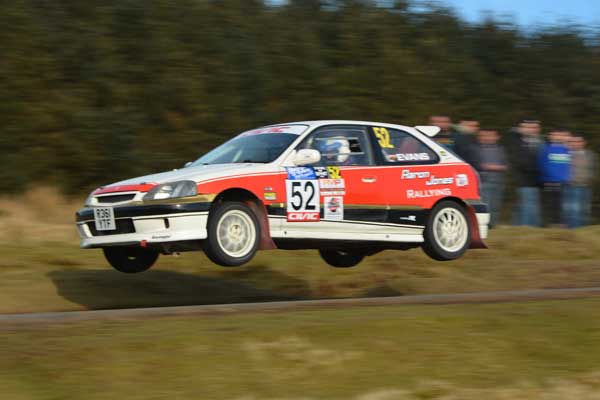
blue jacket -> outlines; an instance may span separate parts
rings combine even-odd
[[[558,143],[551,143],[544,145],[539,155],[538,163],[540,172],[540,183],[568,183],[570,180],[570,173],[571,157],[568,149],[565,145]]]

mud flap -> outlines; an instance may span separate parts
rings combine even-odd
[[[245,201],[245,203],[255,214],[258,218],[261,230],[261,235],[259,247],[259,250],[270,250],[277,249],[277,247],[270,235],[270,231],[266,209],[263,204],[258,204],[254,201]]]
[[[475,210],[472,206],[467,206],[467,210],[469,218],[469,221],[471,229],[471,240],[470,249],[486,249],[488,248],[481,238],[479,228],[479,226]]]

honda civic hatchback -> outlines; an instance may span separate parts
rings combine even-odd
[[[443,261],[457,259],[469,248],[483,248],[488,231],[489,214],[480,197],[478,175],[472,167],[432,139],[439,131],[438,127],[424,126],[413,127],[373,122],[343,121],[312,121],[273,125],[243,132],[181,169],[127,180],[101,187],[92,192],[75,216],[82,248],[102,248],[107,261],[117,270],[128,273],[142,272],[150,268],[161,254],[166,255],[187,251],[203,251],[214,263],[224,266],[238,266],[249,262],[258,250],[279,249],[317,249],[325,262],[335,267],[352,267],[366,257],[387,249],[404,250],[420,247],[433,259]]]

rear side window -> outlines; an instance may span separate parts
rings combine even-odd
[[[318,165],[337,166],[358,166],[373,165],[374,163],[366,128],[358,126],[333,126],[331,127],[324,127],[319,129],[308,137],[300,146],[301,149],[305,148],[318,150],[321,154],[321,160]]]
[[[439,159],[438,155],[424,143],[409,133],[404,131],[380,127],[372,127],[375,136],[385,163],[406,165],[417,164],[430,164],[437,163]]]

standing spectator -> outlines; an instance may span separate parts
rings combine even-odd
[[[516,218],[516,224],[522,226],[532,226],[537,227],[541,226],[540,199],[539,178],[538,155],[542,145],[542,140],[540,136],[541,128],[540,121],[533,119],[526,119],[521,122],[517,128],[513,129],[510,142],[511,146],[511,154],[513,157],[513,170],[516,180],[518,200]]]
[[[482,187],[481,191],[483,199],[488,205],[491,214],[490,227],[494,227],[498,221],[503,198],[505,178],[505,173],[507,169],[507,163],[505,150],[498,142],[500,137],[497,131],[493,130],[481,130],[478,135],[478,143],[475,148],[479,154],[478,165]]]
[[[596,158],[594,153],[590,150],[586,149],[586,141],[582,136],[576,135],[570,138],[568,144],[570,149],[571,159],[571,179],[565,194],[565,206],[564,210],[567,226],[570,228],[578,228],[589,224],[591,215],[592,191],[591,189],[594,177],[594,170],[596,166]]]
[[[570,179],[570,168],[571,158],[569,148],[564,144],[570,138],[570,133],[564,129],[553,129],[548,136],[548,143],[544,145],[539,157],[540,178],[543,188],[544,220],[546,226],[559,226],[563,223],[564,216],[562,215],[564,190]]]
[[[479,123],[472,119],[463,119],[459,125],[453,125],[451,120],[448,116],[440,115],[435,115],[430,117],[429,124],[434,126],[438,126],[441,130],[439,134],[435,136],[434,140],[448,150],[454,153],[470,164],[475,165],[476,158],[473,153],[474,136],[476,135],[479,129]]]
[[[480,123],[472,117],[464,117],[457,126],[453,126],[454,130],[459,133],[460,137],[455,146],[455,152],[463,159],[476,168],[478,168],[478,159],[476,151],[478,134],[480,130]]]
[[[454,151],[456,133],[451,129],[452,123],[450,117],[443,115],[432,115],[429,119],[429,123],[430,125],[439,127],[441,130],[434,138],[435,141],[447,149],[447,150]]]

